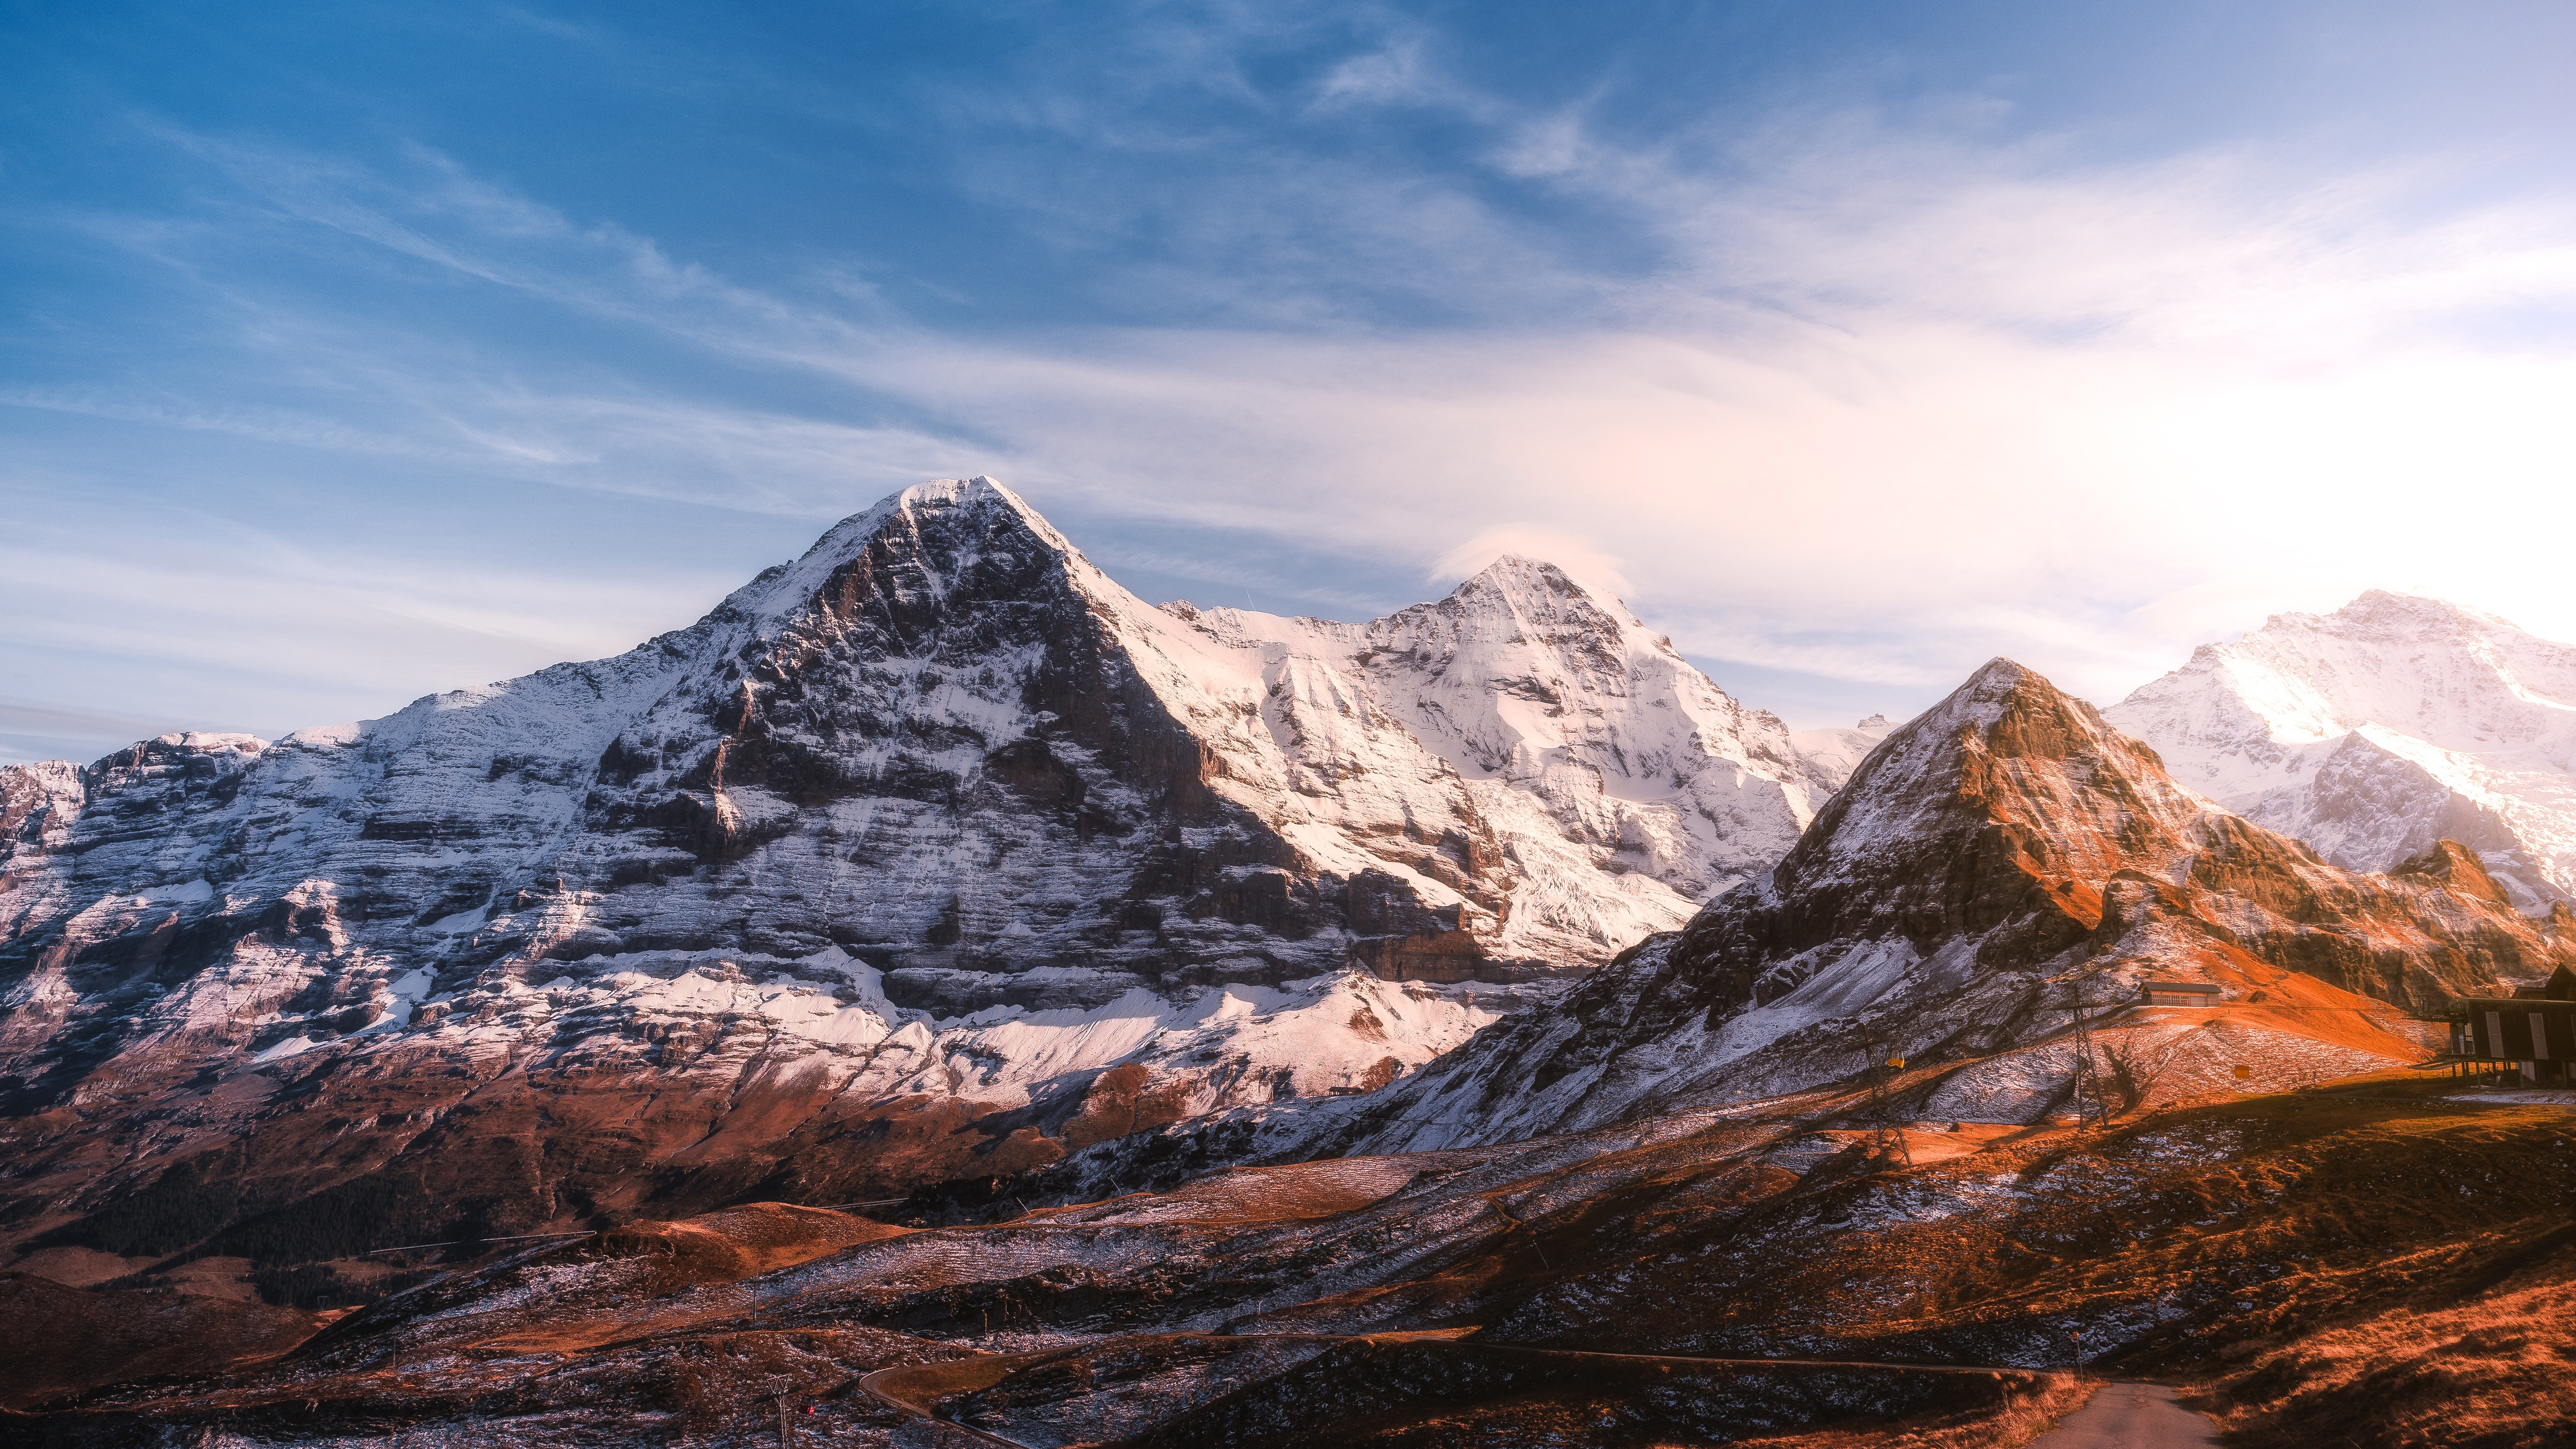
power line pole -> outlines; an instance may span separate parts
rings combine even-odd
[[[779,1449],[794,1449],[794,1431],[789,1410],[787,1393],[781,1391],[776,1397],[778,1442]]]
[[[2083,973],[2079,971],[2073,980],[2074,1019],[2078,1056],[2073,1078],[2073,1087],[2078,1109],[2079,1123],[2085,1118],[2084,1095],[2089,1088],[2094,1100],[2093,1118],[2097,1125],[2107,1122],[2107,1108],[2095,1064],[2088,1019],[2089,1004],[2086,999]]]
[[[1877,1042],[1865,1040],[1868,1090],[1866,1112],[1871,1134],[1871,1153],[1883,1166],[1892,1154],[1910,1168],[1912,1164],[1909,1147],[1902,1131],[1893,1121],[1893,1099],[1889,1089],[1888,1068],[1902,1066],[1902,1060],[1883,1050]]]

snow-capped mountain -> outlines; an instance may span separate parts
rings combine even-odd
[[[2262,824],[2311,843],[2331,861],[2353,870],[2381,871],[2447,837],[2473,848],[2527,911],[2576,894],[2576,646],[2541,639],[2499,618],[2441,601],[2372,591],[2329,615],[2281,614],[2234,642],[2202,645],[2183,667],[2148,684],[2104,714],[2158,750],[2177,781]]]
[[[1873,714],[1847,729],[1829,728],[1792,732],[1792,744],[1812,769],[1836,783],[1836,788],[1854,772],[1872,749],[1898,727],[1882,714]]]
[[[1616,601],[1592,594],[1554,565],[1506,555],[1444,598],[1361,626],[1170,604],[1215,642],[1260,657],[1267,694],[1264,716],[1282,752],[1287,788],[1317,825],[1298,834],[1358,841],[1382,838],[1371,821],[1424,817],[1456,822],[1451,860],[1470,869],[1497,853],[1519,862],[1521,883],[1488,929],[1506,949],[1585,956],[1683,921],[1701,900],[1778,860],[1851,766],[1839,732],[1819,732],[1817,756],[1809,757],[1775,717],[1738,705]]]
[[[430,1199],[501,1172],[512,1212],[545,1215],[567,1190],[630,1203],[684,1178],[742,1186],[776,1170],[854,1196],[959,1171],[1015,1171],[1083,1142],[1227,1105],[1377,1088],[1450,1048],[1569,969],[1599,963],[1785,851],[1845,770],[1803,756],[1776,718],[1739,707],[1624,611],[1545,563],[1505,558],[1442,600],[1364,626],[1145,604],[1107,578],[1014,494],[981,478],[912,488],[831,529],[803,558],[765,573],[697,623],[618,657],[427,698],[385,719],[286,737],[164,735],[85,768],[58,763],[0,771],[0,1048],[12,1199],[46,1201],[37,1229],[111,1172],[137,1181],[207,1142],[253,1142],[227,1171],[273,1212],[360,1178]],[[578,1152],[541,1124],[584,1123]]]
[[[2124,1022],[2142,1060],[2220,1051],[2276,1087],[2416,1059],[2429,1038],[2406,1019],[2502,981],[2534,983],[2576,960],[2576,913],[2527,920],[2471,854],[2442,843],[2384,875],[2358,875],[2176,787],[2151,751],[2024,668],[2000,659],[1878,746],[1775,870],[1722,894],[1679,932],[1656,936],[1583,981],[1555,1008],[1510,1019],[1343,1119],[1283,1125],[1323,1143],[1290,1149],[1327,1156],[1501,1142],[1850,1081],[1883,1054],[1907,1064],[1899,1089],[1915,1115],[2027,1120],[2065,1099],[2071,1059],[2059,1037],[2081,989],[2096,1008],[2135,1002],[2142,977],[2205,981],[2245,1008],[2181,1023]]]

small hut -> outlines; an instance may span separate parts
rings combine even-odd
[[[2149,979],[2140,981],[2141,1003],[2147,1005],[2159,1005],[2205,1007],[2217,1005],[2225,994],[2220,986],[2206,982],[2184,981],[2162,981]]]

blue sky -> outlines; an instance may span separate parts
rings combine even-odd
[[[2104,701],[2277,609],[2328,609],[2369,585],[2437,593],[2576,639],[2576,598],[2565,588],[2576,295],[2576,9],[2544,4],[1276,4],[7,5],[0,80],[0,759],[94,754],[162,728],[286,729],[383,713],[418,695],[619,649],[677,623],[889,490],[932,476],[1002,476],[1136,592],[1355,619],[1435,595],[1504,548],[1558,556],[1613,584],[1732,692],[1804,726],[1918,709],[1998,652]]]

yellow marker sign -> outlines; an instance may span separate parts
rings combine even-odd
[[[2249,1080],[2252,1074],[2249,1066],[2243,1065],[2236,1065],[2233,1069],[2233,1077],[2238,1080]]]
[[[1903,1068],[1905,1065],[1905,1059],[1896,1057],[1891,1057],[1886,1064],[1892,1068]]]

